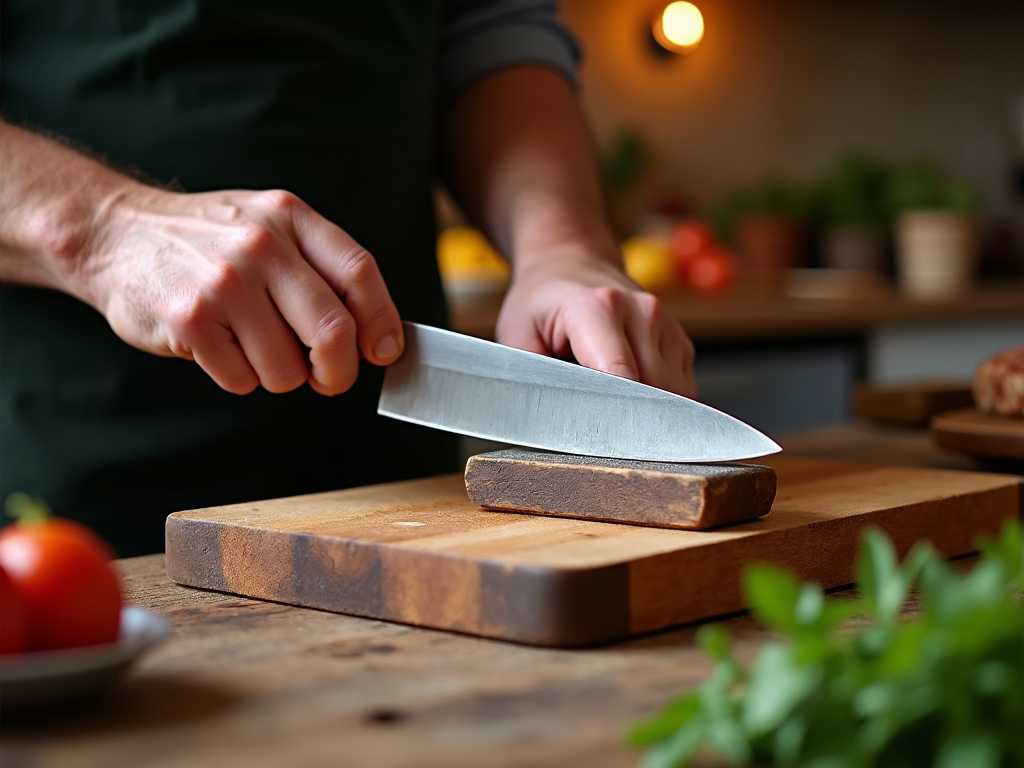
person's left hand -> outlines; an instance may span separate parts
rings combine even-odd
[[[666,312],[656,297],[640,288],[612,263],[584,255],[577,247],[566,246],[541,258],[532,253],[527,265],[517,266],[496,325],[496,340],[501,343],[534,352],[567,359],[572,358],[583,365],[694,398],[697,390],[693,372],[694,347],[680,324]]]

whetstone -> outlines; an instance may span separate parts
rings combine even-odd
[[[746,463],[684,464],[638,461],[516,450],[505,450],[472,456],[466,465],[465,480],[469,499],[487,509],[625,523],[655,527],[700,530],[758,518],[770,512],[777,488],[776,473],[771,467]]]

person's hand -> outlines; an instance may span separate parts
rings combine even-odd
[[[288,192],[235,191],[181,195],[137,185],[109,205],[98,233],[77,256],[79,280],[85,285],[77,292],[104,314],[114,331],[127,342],[149,353],[195,360],[224,390],[244,395],[260,385],[272,392],[288,392],[308,382],[315,391],[329,396],[349,389],[357,378],[360,353],[373,364],[387,365],[401,355],[403,341],[401,321],[374,260],[354,239]]]
[[[696,385],[693,373],[694,348],[679,323],[669,316],[655,296],[642,290],[609,261],[588,257],[579,246],[569,246],[540,258],[532,254],[528,264],[517,268],[498,319],[495,337],[499,342],[537,353],[575,359],[580,364],[690,397],[696,397]]]

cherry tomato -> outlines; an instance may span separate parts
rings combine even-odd
[[[20,520],[5,527],[0,533],[0,565],[5,569],[21,598],[28,617],[30,650],[47,650],[85,646],[114,642],[118,637],[122,599],[120,580],[109,561],[113,559],[113,552],[104,542],[86,527],[74,521],[58,518],[48,518],[41,520]]]
[[[669,247],[677,269],[684,275],[688,264],[699,255],[715,247],[715,237],[711,228],[703,221],[696,219],[690,219],[682,222],[674,227],[669,238]]]
[[[735,261],[729,253],[720,249],[715,249],[704,252],[692,260],[688,265],[686,273],[686,279],[691,288],[699,292],[708,293],[717,293],[727,289],[735,282],[736,270]]]
[[[5,570],[0,566],[0,655],[20,653],[28,650],[29,638],[29,629],[25,608],[14,584]]]

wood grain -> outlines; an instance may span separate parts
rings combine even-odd
[[[473,502],[488,509],[690,530],[706,529],[761,517],[770,511],[777,484],[774,470],[764,465],[733,463],[709,464],[679,464],[622,460],[518,450],[503,450],[470,457],[465,472],[466,491]]]
[[[170,577],[179,583],[283,602],[540,645],[569,646],[604,643],[638,633],[742,609],[739,587],[743,565],[756,560],[775,562],[829,588],[850,582],[858,533],[868,523],[883,527],[903,551],[918,539],[928,538],[948,557],[970,552],[977,533],[995,533],[1003,519],[1020,513],[1019,477],[935,470],[882,467],[773,457],[768,463],[778,472],[778,492],[772,514],[753,522],[705,532],[673,530],[482,510],[467,497],[461,476],[456,475],[286,499],[171,514],[167,524],[167,566]]]
[[[694,627],[648,636],[619,645],[578,651],[521,646],[186,588],[168,581],[161,555],[120,561],[130,602],[166,616],[174,624],[171,637],[148,654],[121,685],[80,711],[19,722],[3,719],[0,764],[6,768],[321,768],[337,766],[360,768],[565,768],[636,768],[640,755],[623,742],[628,727],[710,673],[712,662],[694,641]],[[769,634],[750,617],[744,615],[725,622],[741,657],[749,659]]]
[[[1016,417],[985,414],[974,408],[963,408],[934,417],[931,425],[933,438],[940,447],[963,452],[971,455],[1024,462],[1024,419]]]

